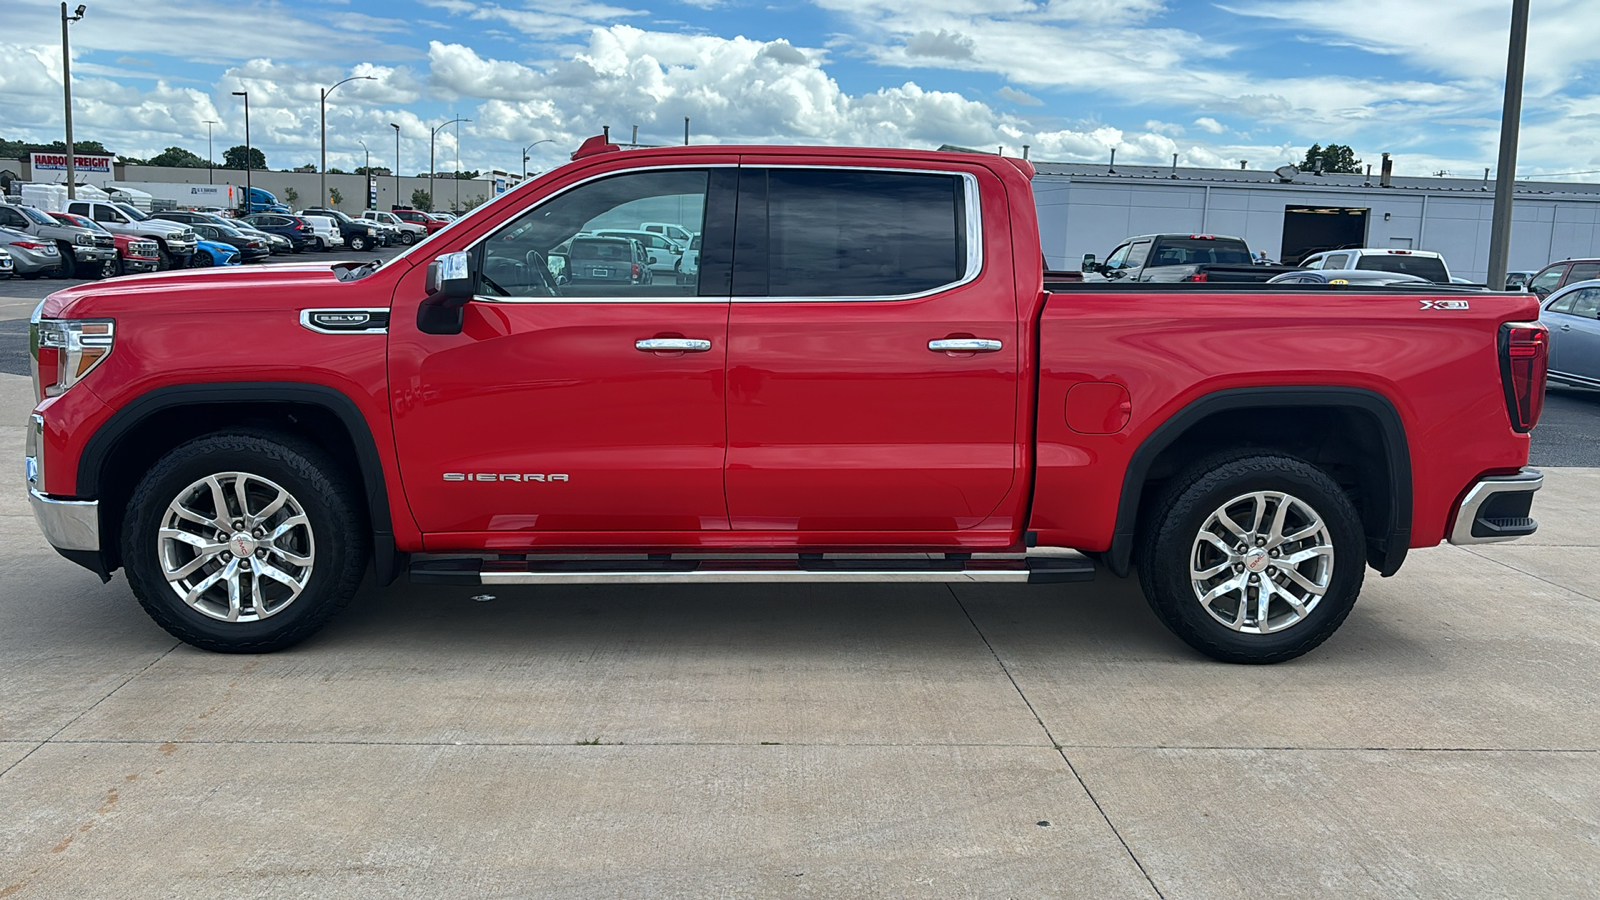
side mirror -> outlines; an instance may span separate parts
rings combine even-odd
[[[1082,272],[1092,272],[1097,271],[1096,255],[1092,254],[1085,254],[1082,259],[1081,268]]]
[[[463,307],[473,296],[476,280],[470,264],[469,254],[465,250],[441,255],[427,265],[425,287],[428,297],[419,304],[417,322],[419,331],[431,334],[459,334],[463,326]]]

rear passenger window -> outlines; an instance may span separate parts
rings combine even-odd
[[[1580,262],[1572,264],[1567,280],[1567,284],[1600,278],[1600,262]]]
[[[958,175],[849,170],[775,168],[768,171],[768,295],[806,297],[887,297],[919,293],[961,281],[967,273],[967,221],[963,179]]]

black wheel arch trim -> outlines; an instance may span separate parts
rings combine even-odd
[[[221,402],[238,403],[297,403],[320,407],[334,414],[346,428],[356,453],[372,530],[375,573],[378,585],[390,584],[405,566],[407,556],[395,547],[386,483],[381,460],[369,424],[356,403],[345,393],[327,386],[300,382],[215,382],[153,389],[121,407],[90,437],[79,460],[77,494],[82,497],[97,497],[100,493],[99,477],[109,458],[124,437],[151,415],[173,407]],[[96,574],[105,572],[103,562]]]
[[[1104,558],[1109,569],[1120,578],[1131,573],[1138,514],[1148,473],[1157,456],[1202,420],[1214,414],[1248,408],[1291,407],[1348,408],[1371,415],[1383,435],[1386,463],[1391,486],[1385,535],[1368,539],[1368,563],[1384,577],[1394,574],[1405,560],[1409,545],[1413,508],[1412,476],[1408,442],[1401,417],[1391,401],[1379,392],[1361,388],[1329,386],[1240,387],[1207,394],[1189,403],[1156,428],[1136,449],[1125,472],[1111,545]]]

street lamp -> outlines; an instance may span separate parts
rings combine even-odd
[[[75,153],[72,126],[72,107],[70,87],[71,83],[68,27],[69,23],[81,20],[86,10],[86,6],[80,3],[73,14],[69,15],[66,2],[61,2],[64,101],[65,115],[65,133],[68,199],[75,199]]]
[[[395,165],[394,169],[395,183],[395,203],[392,205],[398,205],[400,201],[400,126],[395,123],[390,123],[390,126],[395,129],[396,143]],[[374,198],[374,207],[376,208],[376,198]]]
[[[320,89],[319,105],[321,138],[321,154],[319,170],[320,174],[320,188],[322,197],[318,205],[322,204],[327,202],[326,170],[326,97],[335,89],[345,83],[355,80],[378,80],[373,76],[351,76],[325,89]]]
[[[369,202],[374,200],[372,188],[374,181],[370,163],[370,151],[363,140],[358,139],[358,143],[363,147],[366,157],[366,161],[363,169],[364,183],[364,187],[369,196],[367,198]]]
[[[244,97],[246,149],[244,157],[247,182],[247,189],[245,197],[245,210],[247,215],[252,211],[253,193],[251,185],[251,145],[249,121],[249,98],[248,91],[234,91],[232,95]]]
[[[434,150],[434,140],[438,132],[449,125],[461,122],[470,122],[471,120],[458,117],[446,122],[433,129],[430,135],[430,158],[428,187],[429,205],[433,205],[435,189]]]
[[[532,148],[541,144],[554,142],[554,139],[544,139],[533,143],[524,148],[522,152],[523,169],[522,180],[525,182],[527,178],[527,163],[530,158],[529,153]]]
[[[213,124],[218,124],[217,120],[204,120],[204,124],[208,124],[208,184],[213,182],[213,170],[214,166],[213,159],[212,128]]]

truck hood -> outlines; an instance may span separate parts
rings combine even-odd
[[[307,303],[307,297],[337,297],[341,290],[366,285],[363,296],[368,296],[375,279],[387,280],[382,272],[357,281],[340,282],[330,263],[296,265],[236,266],[147,273],[82,284],[53,293],[44,300],[42,315],[48,318],[88,318],[133,315],[156,310],[167,312],[199,312],[297,308]],[[337,306],[342,304],[336,299],[326,305]],[[410,268],[410,263],[400,262],[400,268]]]

